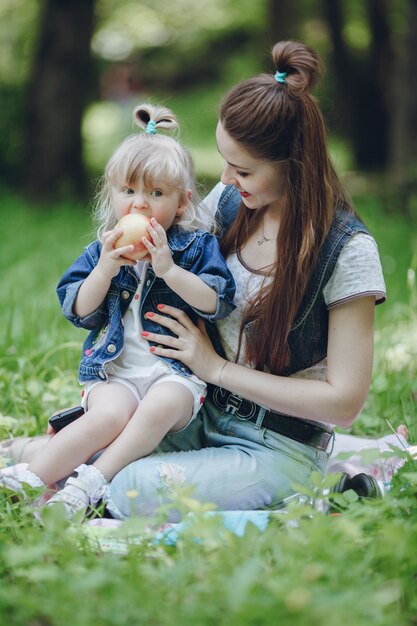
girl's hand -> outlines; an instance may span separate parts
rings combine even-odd
[[[142,242],[145,246],[150,254],[152,267],[156,276],[163,278],[166,274],[174,265],[170,249],[168,245],[166,233],[163,227],[159,224],[155,218],[151,218],[150,224],[146,227],[152,239],[152,242],[146,238],[142,238]]]
[[[145,332],[141,334],[148,340],[158,343],[158,346],[151,346],[150,351],[156,355],[176,359],[188,366],[195,375],[209,383],[218,384],[220,371],[225,363],[224,359],[216,353],[203,327],[200,329],[196,327],[187,315],[179,309],[166,305],[159,304],[158,308],[163,314],[149,312],[146,316],[153,321],[171,330],[177,337]]]
[[[101,241],[102,241],[102,248],[100,258],[97,265],[97,269],[108,278],[112,278],[118,274],[121,266],[128,265],[134,266],[136,261],[125,258],[124,255],[133,251],[134,246],[130,245],[118,248],[114,248],[114,244],[123,232],[119,227],[103,233]]]
[[[47,427],[47,432],[46,434],[50,436],[54,436],[56,433],[52,426],[49,423]]]

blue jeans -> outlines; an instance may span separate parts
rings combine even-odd
[[[329,454],[307,445],[302,444],[264,428],[259,424],[239,419],[226,412],[220,412],[207,398],[196,419],[184,429],[166,436],[155,453],[130,464],[116,475],[112,481],[108,492],[109,508],[116,517],[126,518],[132,515],[152,515],[160,505],[167,503],[172,484],[179,486],[193,486],[192,497],[204,503],[213,503],[218,510],[249,510],[269,508],[278,508],[283,499],[294,493],[293,483],[308,484],[310,475],[314,471],[324,474]],[[179,521],[180,515],[173,507],[168,521]],[[118,510],[118,514],[111,510],[113,504]]]

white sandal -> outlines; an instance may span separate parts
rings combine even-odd
[[[19,464],[4,468],[0,472],[0,488],[7,489],[23,497],[26,502],[33,506],[38,506],[45,503],[49,495],[48,491],[45,484],[38,476],[28,469],[28,463],[17,463]],[[44,491],[39,494],[40,488]]]
[[[64,488],[57,492],[50,498],[46,504],[46,506],[54,506],[60,504],[64,506],[65,512],[68,519],[72,520],[78,513],[81,519],[84,517],[90,504],[90,499],[88,495],[87,487],[86,483],[78,478],[70,477],[66,482]]]
[[[75,516],[79,516],[81,521],[85,515],[90,505],[95,506],[102,497],[104,493],[107,482],[101,472],[92,465],[88,466],[83,464],[73,471],[78,472],[78,477],[69,477],[64,487],[48,500],[45,506],[52,506],[63,503],[68,520],[72,520]]]

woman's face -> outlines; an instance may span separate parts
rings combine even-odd
[[[221,179],[222,183],[234,185],[239,191],[246,207],[250,209],[257,209],[267,207],[280,208],[283,197],[283,171],[281,165],[273,162],[253,157],[245,148],[231,137],[219,121],[216,131],[218,149],[224,160],[224,167]]]

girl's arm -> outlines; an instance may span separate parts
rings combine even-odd
[[[204,312],[212,314],[216,312],[217,304],[217,294],[215,290],[210,287],[196,275],[178,266],[173,263],[171,268],[162,276],[167,285],[181,297],[186,302],[191,306]]]
[[[178,359],[188,366],[196,375],[208,382],[222,387],[272,410],[307,419],[328,422],[347,428],[360,413],[368,393],[372,370],[374,317],[375,299],[373,295],[352,300],[329,311],[329,325],[327,367],[327,380],[321,381],[279,376],[257,371],[245,366],[226,361],[214,351],[208,338],[194,326],[183,312],[168,306],[163,306],[163,312],[176,319],[154,314],[152,320],[170,329],[177,337],[164,336],[151,333],[146,339],[165,345],[153,349],[154,354]]]
[[[134,246],[132,245],[114,249],[114,243],[119,238],[122,233],[122,229],[115,229],[110,231],[105,232],[102,237],[102,248],[99,260],[97,264],[80,286],[73,308],[75,314],[82,318],[88,316],[100,306],[104,300],[110,287],[112,278],[118,274],[121,266],[126,265],[135,265],[135,262],[122,256],[133,250]]]
[[[151,242],[145,238],[141,239],[151,255],[152,267],[156,275],[164,280],[167,285],[192,307],[201,311],[208,313],[215,313],[217,308],[217,292],[196,275],[176,265],[173,260],[167,241],[165,230],[162,227],[154,218],[151,218],[151,225],[148,229],[153,241]]]

